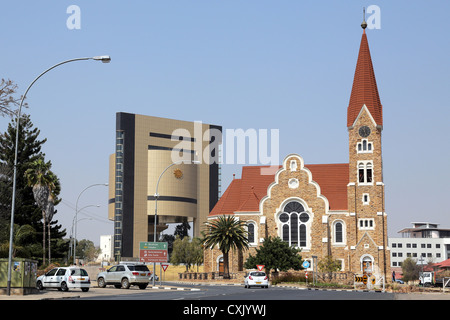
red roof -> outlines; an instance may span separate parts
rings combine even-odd
[[[364,104],[366,105],[377,125],[383,125],[382,112],[382,108],[376,82],[367,37],[364,31],[362,36],[358,58],[354,78],[347,114],[347,125],[348,127],[352,126],[360,112]]]
[[[275,182],[275,175],[261,175],[261,168],[268,168],[264,166],[246,166],[242,168],[242,175],[241,179],[233,179],[229,186],[211,212],[209,216],[227,214],[234,214],[234,212],[258,212],[260,200],[267,195],[267,189],[271,183]],[[349,164],[316,164],[314,165],[306,165],[304,166],[312,172],[312,180],[318,183],[321,189],[321,193],[328,199],[330,206],[330,210],[347,210],[347,185],[349,181]]]
[[[450,268],[450,259],[448,259],[441,262],[437,263],[436,262],[433,266],[440,268]]]

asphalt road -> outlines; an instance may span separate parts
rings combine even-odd
[[[77,310],[83,314],[93,311],[97,314],[105,317],[118,315],[125,311],[134,316],[152,316],[156,313],[161,319],[214,318],[220,318],[231,319],[237,317],[254,318],[279,319],[283,316],[290,317],[294,314],[305,314],[312,310],[322,317],[326,315],[335,316],[337,310],[347,310],[356,314],[360,312],[367,314],[382,312],[390,314],[395,310],[401,310],[402,315],[408,313],[416,317],[421,310],[429,310],[425,305],[421,305],[421,300],[450,300],[450,294],[437,293],[407,294],[399,294],[368,291],[340,290],[310,290],[303,288],[297,288],[277,286],[267,288],[255,288],[247,289],[240,285],[194,285],[175,283],[164,283],[160,287],[141,290],[136,287],[128,289],[117,289],[112,286],[101,288],[93,285],[89,291],[74,290],[63,292],[53,289],[44,290],[36,294],[25,296],[0,296],[0,300],[18,300],[16,306],[18,311],[35,315],[36,308],[26,308],[22,300],[48,300],[39,302],[39,309],[65,313],[71,310]],[[396,300],[414,300],[403,303]],[[14,304],[7,305],[14,308]]]
[[[304,289],[279,287],[261,288],[255,288],[247,289],[239,285],[230,285],[226,286],[222,285],[212,286],[198,286],[182,285],[187,289],[193,289],[196,291],[186,290],[159,290],[156,292],[153,290],[136,290],[133,292],[128,291],[127,294],[123,294],[121,289],[117,290],[117,294],[90,296],[80,294],[80,299],[85,300],[131,300],[135,301],[144,300],[179,300],[224,300],[243,301],[247,300],[251,301],[292,300],[394,300],[395,296],[393,293],[373,292],[345,291],[310,290]]]

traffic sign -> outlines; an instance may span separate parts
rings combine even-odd
[[[161,266],[164,272],[165,272],[169,265],[165,264],[161,264]]]
[[[168,246],[167,242],[140,242],[140,253],[139,257],[141,262],[166,263],[168,262],[168,249],[167,251]]]
[[[362,283],[366,285],[367,283],[368,278],[367,275],[360,276],[356,276],[355,274],[355,282],[364,282]]]
[[[306,260],[302,263],[302,267],[306,269],[307,268],[309,268],[310,264],[308,260],[307,262]]]
[[[149,250],[167,250],[168,248],[168,243],[166,242],[140,242],[140,250],[148,249]]]
[[[262,271],[265,265],[257,265],[258,270],[261,271]]]

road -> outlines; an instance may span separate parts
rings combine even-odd
[[[394,306],[402,310],[402,316],[406,312],[416,317],[419,310],[429,310],[420,305],[420,301],[411,301],[407,305],[393,300],[450,300],[450,294],[437,293],[421,294],[401,294],[347,290],[310,290],[303,288],[298,288],[275,286],[267,289],[259,288],[246,289],[241,285],[194,285],[163,282],[162,286],[141,290],[136,287],[128,289],[117,289],[112,286],[101,288],[93,285],[89,292],[83,292],[76,290],[65,292],[49,289],[33,295],[23,296],[0,296],[0,300],[18,300],[16,306],[22,312],[35,316],[36,308],[22,308],[23,300],[48,300],[39,302],[43,309],[65,312],[69,310],[77,310],[83,314],[93,311],[104,317],[115,316],[124,311],[129,311],[134,316],[152,316],[156,313],[161,319],[214,318],[231,319],[235,317],[277,319],[284,317],[291,317],[295,314],[304,315],[312,310],[322,318],[327,315],[334,316],[338,310],[346,310],[356,313],[363,313],[392,312]]]
[[[209,300],[258,301],[281,300],[285,301],[290,300],[394,300],[395,295],[391,293],[373,292],[343,291],[309,290],[305,289],[278,287],[271,287],[267,289],[261,288],[255,288],[247,289],[239,285],[230,285],[200,286],[182,285],[186,288],[195,288],[197,291],[183,290],[167,290],[156,292],[152,290],[137,291],[134,293],[121,294],[122,289],[117,291],[117,295],[97,296],[86,296],[80,295],[80,299],[85,300],[131,300],[135,301],[140,300]]]

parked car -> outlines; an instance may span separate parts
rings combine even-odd
[[[259,271],[252,271],[245,277],[244,284],[245,288],[249,288],[252,286],[259,286],[264,288],[268,288],[269,286],[268,278],[265,272]]]
[[[97,276],[97,283],[100,288],[104,288],[107,285],[113,285],[117,288],[123,288],[128,289],[132,285],[137,285],[140,289],[144,289],[148,286],[150,274],[151,274],[149,270],[145,264],[137,263],[122,263],[109,268],[107,271],[99,273]]]
[[[48,288],[56,288],[63,291],[68,291],[71,289],[80,288],[83,292],[87,292],[90,287],[90,279],[86,270],[78,267],[60,267],[52,269],[43,275],[38,277],[36,281],[36,287],[41,290]]]

